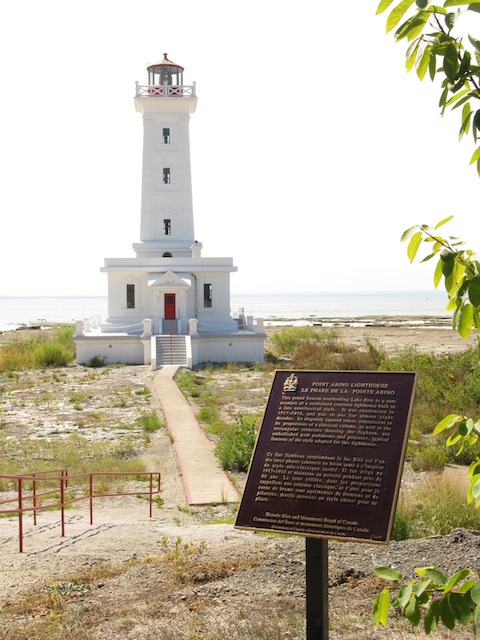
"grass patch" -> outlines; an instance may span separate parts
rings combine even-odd
[[[480,530],[480,513],[473,504],[467,504],[465,484],[457,479],[442,475],[435,474],[419,487],[407,496],[403,495],[397,507],[392,536],[396,540],[425,537],[439,535],[447,535],[456,528]]]
[[[73,341],[74,330],[73,326],[67,325],[48,330],[27,332],[28,336],[23,332],[12,332],[0,345],[0,372],[11,372],[23,370],[66,366],[75,360],[75,345]]]
[[[145,412],[136,420],[136,424],[142,428],[147,432],[154,432],[166,426],[160,419],[158,415],[154,410],[150,412]]]
[[[247,471],[254,447],[256,436],[255,429],[256,421],[256,417],[248,417],[238,413],[236,420],[235,425],[225,429],[220,436],[215,452],[221,463],[224,469],[243,472]]]

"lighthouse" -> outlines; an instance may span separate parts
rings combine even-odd
[[[242,312],[232,315],[230,307],[230,275],[236,271],[232,258],[202,256],[203,244],[195,239],[189,130],[190,116],[195,113],[197,103],[196,84],[184,84],[184,68],[170,60],[165,52],[161,61],[147,66],[147,84],[136,83],[134,103],[143,120],[143,149],[139,241],[132,244],[135,256],[128,258],[106,258],[101,269],[108,276],[108,316],[105,320],[91,319],[77,322],[75,339],[78,363],[98,355],[108,362],[148,364],[155,368],[165,364],[179,364],[190,367],[201,362],[246,362],[263,361],[264,330],[262,321],[247,316]]]

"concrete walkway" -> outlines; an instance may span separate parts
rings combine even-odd
[[[213,447],[201,429],[190,406],[178,388],[173,378],[179,367],[175,365],[163,366],[155,376],[153,382],[154,388],[160,400],[180,465],[188,504],[193,505],[200,505],[216,503],[239,502],[239,494],[222,468],[213,451]]]

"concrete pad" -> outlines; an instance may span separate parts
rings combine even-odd
[[[182,474],[188,505],[200,505],[216,503],[239,502],[239,494],[217,459],[214,454],[212,445],[200,427],[192,409],[175,383],[173,378],[179,367],[175,365],[163,366],[155,376],[153,383],[161,403],[167,423],[167,427],[172,438]]]

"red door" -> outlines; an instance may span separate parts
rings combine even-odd
[[[175,294],[164,294],[165,317],[166,320],[171,320],[176,318],[176,298]]]

